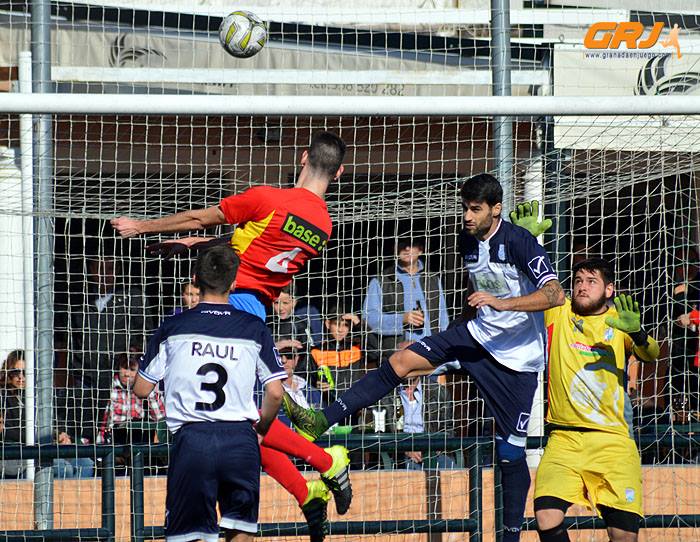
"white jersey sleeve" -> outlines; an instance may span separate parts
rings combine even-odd
[[[163,333],[162,328],[158,328],[148,342],[145,354],[140,361],[139,374],[146,380],[155,384],[164,378],[166,363],[165,346],[163,340]]]
[[[271,381],[278,379],[286,379],[287,375],[280,355],[275,345],[269,330],[264,326],[260,340],[261,347],[256,370],[258,379],[263,386]]]

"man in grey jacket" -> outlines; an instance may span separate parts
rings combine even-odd
[[[370,281],[363,309],[363,315],[371,330],[381,338],[382,357],[387,357],[407,342],[412,342],[446,329],[448,324],[447,304],[439,275],[428,271],[421,260],[424,250],[424,244],[420,239],[402,238],[397,242],[396,261],[384,269],[381,274]]]

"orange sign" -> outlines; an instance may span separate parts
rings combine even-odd
[[[623,42],[627,49],[648,49],[657,44],[664,26],[664,22],[656,22],[646,37],[643,38],[645,27],[641,22],[598,22],[591,25],[584,38],[584,46],[589,49],[618,49]],[[659,43],[664,47],[675,47],[679,59],[681,57],[678,35],[680,30],[676,23],[669,32],[668,37]]]

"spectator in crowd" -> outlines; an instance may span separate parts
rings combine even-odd
[[[696,347],[695,355],[690,366],[688,371],[693,375],[697,382],[697,377],[700,370],[700,311],[696,308],[687,313],[680,315],[676,320],[676,325],[686,328],[688,340],[690,341],[694,340]],[[696,418],[700,417],[698,410],[697,397],[695,397],[693,414]],[[695,388],[695,393],[700,393],[699,389]]]
[[[691,325],[683,325],[686,321],[685,315],[689,314],[700,305],[700,280],[698,264],[698,252],[693,248],[676,250],[675,256],[677,263],[674,269],[674,288],[672,294],[672,318],[674,323],[671,334],[670,355],[670,370],[674,413],[680,416],[680,421],[687,421],[688,414],[700,411],[700,389],[699,368],[694,365],[698,348],[698,335],[697,330],[693,331]]]
[[[380,336],[382,355],[385,358],[408,343],[447,329],[448,323],[447,303],[439,276],[426,270],[421,258],[424,252],[424,241],[411,238],[403,238],[398,241],[396,249],[396,261],[382,271],[381,275],[370,281],[364,304],[364,316],[371,330]]]
[[[328,316],[324,321],[324,326],[327,333],[326,339],[316,347],[312,348],[310,354],[316,370],[317,387],[326,394],[333,390],[344,392],[370,368],[376,367],[378,360],[376,341],[370,338],[363,344],[362,322],[358,315],[336,309],[331,309]]]
[[[54,460],[53,467],[54,478],[91,478],[94,473],[94,462],[92,458],[86,457],[72,457],[70,458],[58,458]],[[69,433],[63,430],[59,430],[56,434],[55,440],[58,445],[67,445],[76,444]]]
[[[366,328],[358,315],[338,307],[329,309],[329,316],[324,320],[325,340],[310,350],[310,377],[316,381],[317,388],[322,391],[324,405],[333,402],[339,394],[343,393],[370,370],[377,369],[379,358],[379,349],[376,335],[366,332]],[[361,410],[350,417],[346,425],[335,427],[333,431],[343,435],[350,432],[369,433],[389,433],[395,431],[396,415],[395,397],[390,395],[379,400],[376,404]],[[383,464],[380,453],[355,450],[350,455],[352,468],[362,470],[377,468]],[[384,453],[390,462],[392,461],[388,454]]]
[[[139,444],[147,444],[153,441],[155,430],[147,422],[158,422],[164,417],[165,411],[161,391],[156,387],[146,400],[139,399],[133,392],[133,385],[139,369],[140,348],[132,345],[129,355],[123,354],[119,355],[117,360],[118,372],[114,375],[109,405],[105,410],[98,438],[98,443],[109,443],[120,445],[132,443]]]
[[[112,377],[115,369],[113,363],[116,355],[129,351],[129,337],[135,334],[143,335],[150,327],[144,311],[144,298],[141,290],[134,287],[118,285],[116,279],[120,272],[119,263],[110,257],[88,260],[88,291],[82,307],[72,315],[73,328],[75,331],[69,365],[76,387],[92,391],[99,410],[103,409],[108,400]]]
[[[25,360],[24,350],[16,350],[9,353],[0,370],[0,417],[3,421],[2,434],[2,443],[17,444],[24,442],[25,423],[24,418]],[[0,474],[5,478],[18,478],[24,475],[24,460],[3,460],[0,469]]]
[[[397,430],[401,430],[405,433],[443,433],[447,436],[454,436],[454,421],[452,409],[452,400],[445,386],[439,383],[437,378],[410,377],[397,389],[401,402],[400,418],[395,425]],[[425,457],[421,450],[405,452],[404,465],[407,470],[422,470],[426,468],[432,468],[445,469],[454,468],[456,464],[454,459],[451,455],[438,452]]]
[[[575,239],[572,244],[571,263],[572,266],[577,264],[582,261],[587,260],[589,252],[589,248],[586,240],[582,239]]]
[[[0,416],[4,421],[2,442],[21,444],[25,441],[25,406],[24,402],[26,381],[25,376],[25,353],[21,350],[15,350],[8,355],[0,372],[0,385],[2,393]],[[94,470],[94,462],[89,458],[76,458],[58,458],[53,461],[53,467],[54,475],[59,478],[92,477]],[[26,462],[22,460],[5,460],[2,466],[2,475],[7,478],[15,478],[23,476]],[[71,437],[64,431],[57,431],[55,440],[59,445],[72,444]]]
[[[281,359],[288,377],[282,382],[284,390],[300,404],[308,405],[307,408],[313,406],[318,409],[322,404],[322,399],[320,391],[309,384],[306,379],[294,373],[299,361],[299,353],[296,347],[292,346],[282,346],[279,350]],[[281,408],[278,417],[285,425],[292,426],[291,422],[287,417]]]
[[[55,386],[53,393],[53,404],[57,434],[57,441],[59,432],[64,432],[69,435],[73,443],[82,444],[94,444],[98,433],[97,420],[100,414],[97,410],[95,398],[84,390],[73,385],[69,380],[61,386]]]
[[[181,306],[176,308],[173,312],[173,314],[178,314],[195,306],[199,303],[199,288],[190,280],[181,283]]]
[[[309,303],[301,304],[299,299],[293,293],[291,284],[283,288],[279,296],[273,303],[273,317],[271,321],[274,338],[287,338],[296,339],[304,343],[308,342],[310,338],[312,344],[319,344],[322,339],[322,322],[318,309]]]

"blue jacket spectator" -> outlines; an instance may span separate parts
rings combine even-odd
[[[438,274],[426,271],[420,258],[423,254],[423,243],[418,240],[403,239],[397,245],[397,261],[395,265],[385,268],[381,276],[374,278],[370,281],[363,309],[364,317],[372,331],[380,336],[383,355],[387,356],[399,348],[400,343],[407,341],[411,342],[440,331],[447,329],[449,319],[445,295]]]

